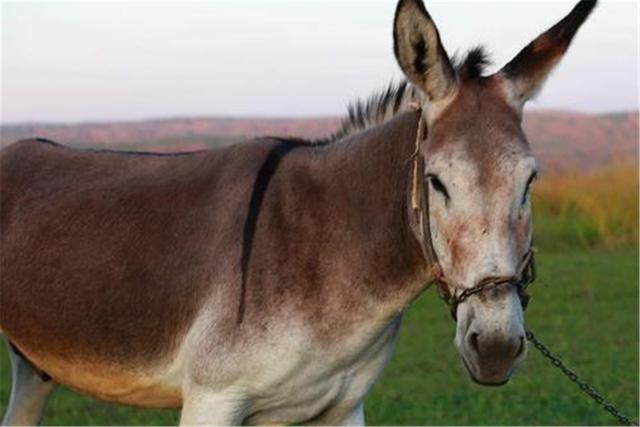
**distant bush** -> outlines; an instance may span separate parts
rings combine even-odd
[[[545,175],[535,184],[533,192],[534,226],[534,237],[538,246],[554,248],[572,246],[601,246],[610,247],[624,245],[638,244],[638,178],[638,165],[616,165],[587,174],[570,173]]]

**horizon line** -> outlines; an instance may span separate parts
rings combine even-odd
[[[145,118],[119,119],[86,119],[65,121],[47,120],[22,121],[10,122],[0,122],[0,128],[41,125],[44,126],[71,126],[94,125],[119,124],[128,124],[150,122],[164,122],[176,120],[214,119],[233,120],[269,120],[273,121],[286,120],[302,121],[309,120],[340,120],[346,117],[346,114],[328,114],[288,116],[248,115],[217,115],[196,114],[192,115],[154,116]],[[602,116],[619,115],[640,114],[640,108],[627,110],[615,110],[604,112],[583,111],[576,109],[542,108],[535,108],[535,107],[523,113],[523,117],[533,114],[569,114],[595,117]]]

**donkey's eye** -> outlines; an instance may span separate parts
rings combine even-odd
[[[439,178],[436,175],[432,174],[427,174],[427,177],[431,183],[431,184],[435,190],[442,194],[447,200],[450,198],[449,194],[446,188]]]
[[[530,193],[531,184],[534,182],[537,177],[537,173],[538,172],[534,171],[529,178],[526,185],[522,200],[522,205],[526,204],[527,200],[528,200]]]

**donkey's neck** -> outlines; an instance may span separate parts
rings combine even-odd
[[[422,254],[420,245],[411,229],[409,216],[412,169],[419,115],[418,111],[410,111],[399,115],[387,122],[341,141],[319,149],[310,162],[312,174],[321,180],[322,197],[326,199],[327,210],[323,212],[331,217],[332,230],[331,235],[336,241],[335,254],[332,258],[336,268],[335,286],[349,287],[349,289],[334,289],[342,296],[356,299],[383,317],[398,313],[423,290],[429,279],[427,272],[429,268]]]

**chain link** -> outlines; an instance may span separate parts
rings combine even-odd
[[[609,402],[589,385],[580,379],[577,374],[565,366],[559,358],[550,352],[550,351],[543,343],[539,341],[531,331],[527,330],[526,335],[527,339],[533,343],[537,350],[552,363],[552,365],[558,368],[573,382],[577,384],[579,388],[612,415],[618,419],[621,424],[631,426],[637,425],[631,419],[620,412],[613,404]]]

